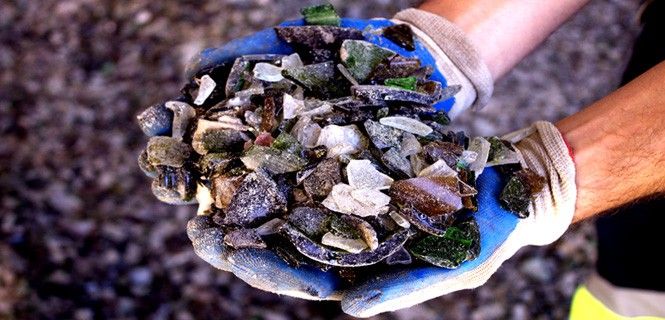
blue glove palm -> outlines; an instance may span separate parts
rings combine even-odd
[[[505,240],[517,224],[517,217],[502,209],[498,202],[502,184],[496,171],[489,168],[479,177],[477,184],[479,192],[478,199],[480,209],[476,215],[481,234],[481,253],[477,259],[463,264],[459,269],[451,270],[434,267],[409,268],[385,274],[351,289],[341,287],[341,282],[336,275],[309,267],[291,267],[271,251],[258,249],[245,249],[228,252],[224,249],[222,231],[216,228],[209,217],[199,216],[191,220],[188,226],[188,234],[198,255],[217,268],[232,272],[250,285],[266,291],[309,299],[322,300],[326,299],[341,300],[344,311],[357,316],[366,316],[385,311],[403,308],[442,295],[430,290],[425,294],[420,294],[433,284],[457,277],[482,265]],[[245,37],[231,41],[219,48],[206,49],[193,59],[186,73],[190,78],[203,70],[234,61],[238,56],[250,54],[289,54],[293,52],[292,48],[277,37],[273,29],[269,28]],[[433,56],[422,43],[416,40],[416,50],[409,52],[384,37],[365,31],[366,40],[392,50],[405,57],[418,57],[424,65],[436,66]],[[363,20],[353,19],[342,19],[342,27],[349,27],[367,31],[392,25],[391,21],[384,19]],[[434,105],[439,110],[449,111],[454,102],[452,98]],[[441,72],[435,68],[432,79],[441,82],[444,87],[447,82]],[[302,20],[284,22],[282,26],[304,25]]]

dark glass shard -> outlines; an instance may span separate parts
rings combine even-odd
[[[263,62],[278,64],[284,56],[276,54],[261,54],[257,55],[247,55],[237,58],[232,66],[225,84],[225,94],[230,97],[234,95],[234,93],[247,88],[250,84],[252,77],[251,71],[256,63]]]
[[[410,249],[411,254],[417,258],[437,266],[450,269],[458,268],[464,261],[475,259],[478,255],[480,250],[480,233],[478,225],[475,220],[472,219],[448,228],[442,237],[429,235],[415,243]]]
[[[450,215],[459,210],[463,207],[456,177],[432,176],[434,177],[421,177],[395,181],[391,186],[390,191],[393,200],[400,204],[405,206],[410,205],[429,216]]]
[[[300,232],[294,227],[286,223],[283,229],[283,234],[293,243],[300,253],[316,261],[326,264],[343,267],[357,267],[375,264],[387,258],[402,247],[411,234],[407,229],[403,229],[396,232],[386,239],[384,242],[380,243],[377,249],[372,251],[365,251],[358,253],[348,253],[331,250],[313,241]]]
[[[382,61],[395,55],[396,53],[392,51],[363,40],[344,40],[340,49],[340,58],[342,63],[358,82],[362,83],[367,79],[374,70]]]
[[[296,207],[286,217],[287,221],[310,238],[319,238],[330,229],[330,223],[333,217],[330,213],[320,209],[312,207]]]
[[[425,105],[432,104],[440,100],[440,96],[433,96],[414,91],[406,90],[389,86],[375,85],[360,85],[358,86],[352,86],[351,91],[353,96],[358,99],[362,99],[368,103],[380,105],[383,101],[408,102]]]
[[[394,147],[398,147],[400,144],[402,134],[401,130],[391,127],[383,125],[375,121],[371,120],[367,120],[364,122],[364,126],[368,134],[370,139],[375,146],[380,149],[384,149]]]
[[[251,170],[262,168],[274,174],[278,174],[297,171],[303,168],[306,163],[306,160],[290,152],[280,150],[270,147],[266,147],[255,145],[249,149],[241,159],[247,168]]]
[[[148,161],[148,156],[146,150],[143,150],[139,155],[138,159],[138,163],[139,167],[142,171],[147,177],[154,178],[157,176],[158,172],[157,173],[157,168]]]
[[[341,182],[341,164],[334,158],[328,158],[319,163],[308,177],[303,180],[303,186],[306,192],[312,197],[318,199],[325,198],[332,190],[333,186]]]
[[[239,230],[234,230],[228,233],[224,236],[224,243],[229,246],[236,249],[251,248],[257,248],[262,249],[267,247],[266,243],[265,243],[254,229],[237,229]]]
[[[452,168],[456,166],[458,159],[462,154],[464,150],[463,147],[457,144],[450,142],[435,141],[428,144],[423,147],[423,151],[426,157],[429,162],[433,163],[440,159],[446,162],[446,164]]]
[[[169,204],[178,205],[192,204],[196,202],[195,196],[197,185],[196,181],[197,179],[196,172],[190,168],[186,166],[179,168],[164,166],[157,166],[158,174],[152,183],[152,193],[161,201]]]
[[[279,38],[292,45],[303,46],[310,49],[331,48],[340,45],[344,40],[351,39],[363,39],[362,31],[352,28],[343,28],[332,26],[292,26],[288,27],[276,27],[274,28]]]
[[[247,175],[242,182],[235,193],[226,211],[225,223],[245,227],[251,227],[256,226],[268,220],[276,215],[285,213],[287,204],[286,195],[280,192],[276,182],[266,173],[259,170]]]
[[[526,168],[516,172],[510,179],[502,191],[500,198],[502,205],[508,210],[514,213],[521,218],[525,218],[529,216],[528,207],[534,195],[540,192],[543,188],[545,184],[545,179],[529,169]]]
[[[160,135],[170,135],[173,121],[173,112],[165,107],[164,104],[158,104],[150,107],[145,110],[137,116],[137,120],[140,127],[145,134],[150,137]]]
[[[411,255],[406,249],[402,248],[401,248],[394,253],[386,259],[386,263],[389,265],[407,265],[412,263],[412,259]]]
[[[339,26],[341,21],[340,17],[336,14],[334,7],[330,4],[324,4],[322,5],[318,5],[302,8],[300,12],[303,16],[307,25],[324,25]]]
[[[330,84],[335,75],[335,67],[331,61],[326,62],[308,65],[301,67],[290,68],[283,70],[284,76],[295,81],[308,89],[312,91],[324,91]]]
[[[445,215],[441,217],[444,219],[434,219],[423,213],[411,206],[405,205],[399,212],[403,217],[407,219],[410,223],[418,229],[429,234],[437,236],[442,236],[445,232],[446,228],[450,226],[453,222],[455,218],[451,215]]]
[[[393,42],[409,51],[415,51],[415,44],[413,32],[410,27],[406,24],[395,24],[397,25],[390,26],[383,29],[383,36],[384,36]]]
[[[383,83],[384,80],[390,78],[399,78],[413,76],[420,80],[428,79],[431,75],[431,72],[428,74],[422,71],[420,60],[416,58],[409,58],[398,55],[393,56],[393,57],[383,60],[373,71],[368,79],[370,83],[374,84]],[[431,69],[428,65],[427,71]]]

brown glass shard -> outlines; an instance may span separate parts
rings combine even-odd
[[[456,177],[448,177],[437,176],[433,177],[421,177],[395,181],[392,185],[390,191],[391,196],[399,203],[405,205],[411,205],[422,212],[430,216],[449,215],[459,210],[463,207],[459,190],[458,181]]]
[[[406,24],[397,24],[383,29],[383,35],[387,38],[401,47],[409,51],[415,51],[415,45],[413,32],[410,27]]]

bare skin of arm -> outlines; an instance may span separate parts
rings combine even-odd
[[[620,89],[576,114],[563,119],[556,124],[574,154],[576,169],[576,183],[578,191],[574,221],[578,221],[648,196],[665,192],[665,63],[661,63]],[[445,17],[460,27],[477,49],[496,80],[510,70],[571,16],[586,4],[588,0],[536,1],[526,0],[476,0],[456,1],[428,0],[419,8]]]
[[[578,221],[645,197],[665,192],[665,63],[664,61],[618,90],[581,111],[556,123],[564,138],[573,152],[576,169],[577,201],[574,221]]]
[[[444,17],[454,23],[464,31],[471,42],[479,52],[480,56],[489,68],[490,72],[495,80],[504,75],[547,38],[555,30],[589,1],[587,0],[563,0],[549,1],[527,0],[428,0],[421,5],[420,9],[431,12]]]

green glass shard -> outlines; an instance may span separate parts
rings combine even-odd
[[[430,235],[415,243],[409,250],[415,257],[432,264],[440,267],[452,269],[459,267],[465,261],[474,259],[478,256],[480,249],[480,234],[478,224],[472,219],[448,228],[442,237]]]
[[[308,25],[325,25],[340,26],[341,19],[340,18],[331,4],[325,4],[321,5],[309,6],[301,9],[300,11]]]
[[[297,155],[301,155],[303,150],[302,146],[295,137],[285,132],[283,132],[273,141],[272,146],[273,148],[291,153]]]
[[[369,42],[360,40],[345,40],[342,44],[340,51],[340,57],[344,65],[353,76],[359,83],[363,83],[371,74],[374,70],[383,60],[396,55],[395,52],[373,44]]]
[[[545,179],[529,169],[523,169],[516,172],[510,179],[502,191],[500,198],[502,205],[508,210],[512,212],[521,218],[525,218],[529,216],[528,206],[534,195],[542,190],[544,186]]]
[[[396,87],[408,90],[415,91],[416,89],[417,79],[416,77],[410,76],[411,77],[395,78],[390,78],[385,80],[384,83],[387,87],[388,86]]]

